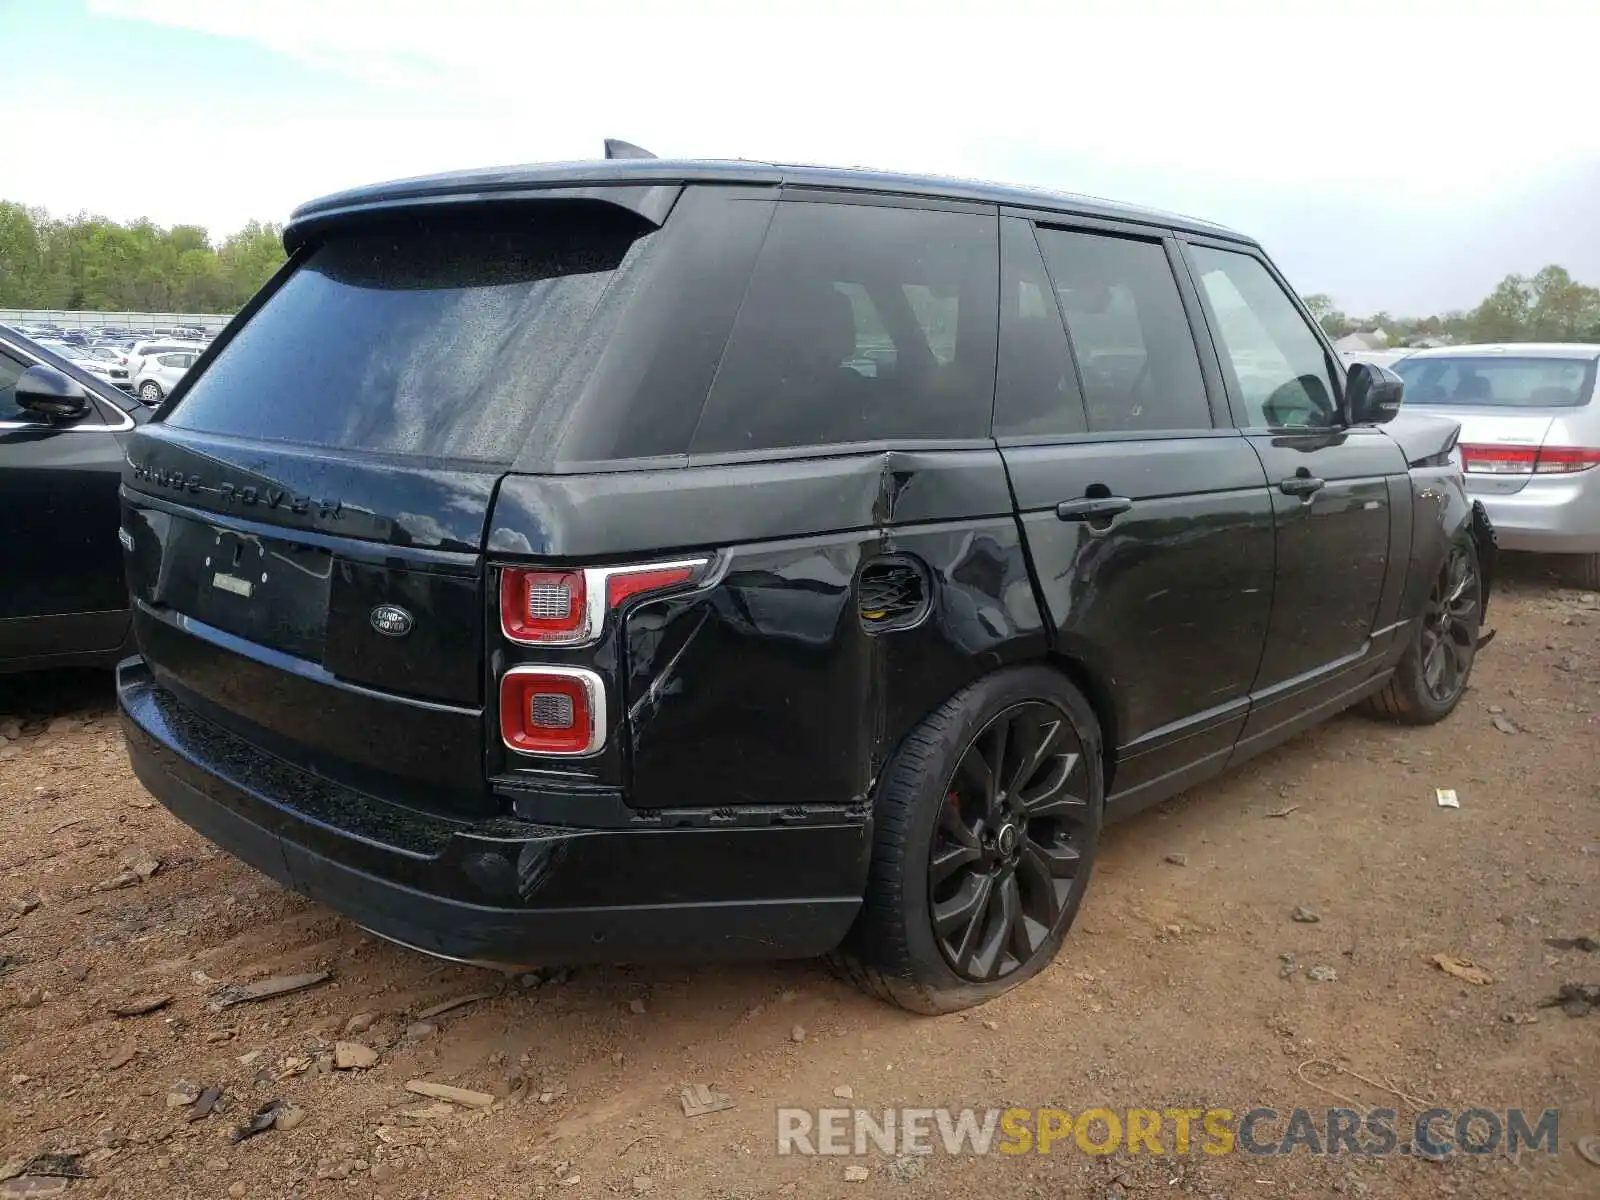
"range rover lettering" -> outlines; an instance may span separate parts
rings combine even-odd
[[[119,699],[137,775],[180,818],[248,863],[386,937],[430,954],[491,964],[830,955],[867,990],[918,1012],[948,1011],[1000,994],[1050,962],[1082,902],[1103,824],[1164,799],[1358,702],[1409,723],[1442,719],[1461,698],[1477,649],[1493,563],[1492,528],[1464,493],[1452,421],[1397,415],[1403,383],[1378,367],[1344,367],[1257,243],[1204,222],[1039,191],[821,168],[621,158],[599,163],[463,173],[364,188],[303,205],[284,232],[289,259],[133,438],[122,486],[138,653],[119,669]]]

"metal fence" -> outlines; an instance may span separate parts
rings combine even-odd
[[[0,309],[0,324],[12,326],[46,324],[59,326],[62,330],[106,327],[145,332],[162,332],[177,327],[198,327],[211,334],[219,332],[230,319],[231,315],[183,313],[73,311],[61,310],[24,310]]]

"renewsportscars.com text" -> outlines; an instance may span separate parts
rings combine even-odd
[[[861,1156],[871,1154],[1023,1155],[1056,1153],[1181,1155],[1200,1154],[1411,1156],[1440,1157],[1532,1150],[1555,1154],[1559,1145],[1559,1109],[1546,1109],[1531,1115],[1520,1109],[1429,1109],[1406,1121],[1394,1109],[1297,1108],[1284,1115],[1274,1109],[1178,1108],[1091,1108],[1075,1113],[1060,1108],[1013,1109],[891,1108],[870,1111],[862,1108],[779,1108],[775,1116],[778,1155]]]

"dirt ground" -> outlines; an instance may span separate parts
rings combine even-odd
[[[1600,1010],[1578,1018],[1540,1004],[1566,982],[1600,982],[1600,953],[1552,948],[1545,938],[1600,933],[1600,598],[1560,587],[1531,562],[1510,564],[1490,614],[1500,636],[1481,656],[1463,707],[1442,726],[1412,731],[1346,715],[1225,777],[1108,832],[1084,910],[1058,961],[1035,981],[981,1010],[935,1019],[908,1016],[859,995],[811,962],[724,967],[576,969],[526,987],[484,970],[441,964],[380,942],[218,851],[151,802],[129,772],[105,676],[59,675],[0,680],[0,931],[0,1157],[12,1170],[45,1151],[80,1155],[67,1196],[256,1197],[374,1194],[386,1197],[974,1195],[1001,1185],[1008,1197],[1582,1196],[1600,1196],[1600,1173],[1573,1146],[1600,1129]],[[1399,1109],[1403,1127],[1419,1106],[1560,1109],[1560,1152],[1446,1158],[1087,1155],[1065,1143],[1047,1156],[779,1157],[776,1107],[974,1106],[1324,1108],[1340,1098]],[[213,1011],[221,985],[318,970],[332,978],[294,995]],[[302,1123],[233,1144],[229,1132],[265,1102],[282,1098],[301,1110]],[[404,1089],[412,1079],[451,1084],[499,1096],[487,1111],[430,1101]],[[731,1095],[735,1108],[686,1119],[679,1091],[698,1082]],[[376,1054],[368,1069],[333,1069],[332,1046],[358,1013],[356,1040]],[[1428,961],[1439,951],[1472,960],[1493,982],[1465,983]],[[213,1084],[224,1089],[216,1111],[192,1122],[183,1097]],[[151,994],[172,996],[165,1008],[119,1019],[111,1008]],[[424,1020],[430,1005],[484,990],[492,995]],[[1455,788],[1460,810],[1439,807],[1434,788]],[[1300,904],[1321,920],[1291,919]]]

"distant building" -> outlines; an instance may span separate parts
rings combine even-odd
[[[1341,355],[1381,350],[1388,346],[1389,338],[1385,331],[1380,329],[1373,331],[1358,331],[1347,334],[1333,342],[1334,347]]]

